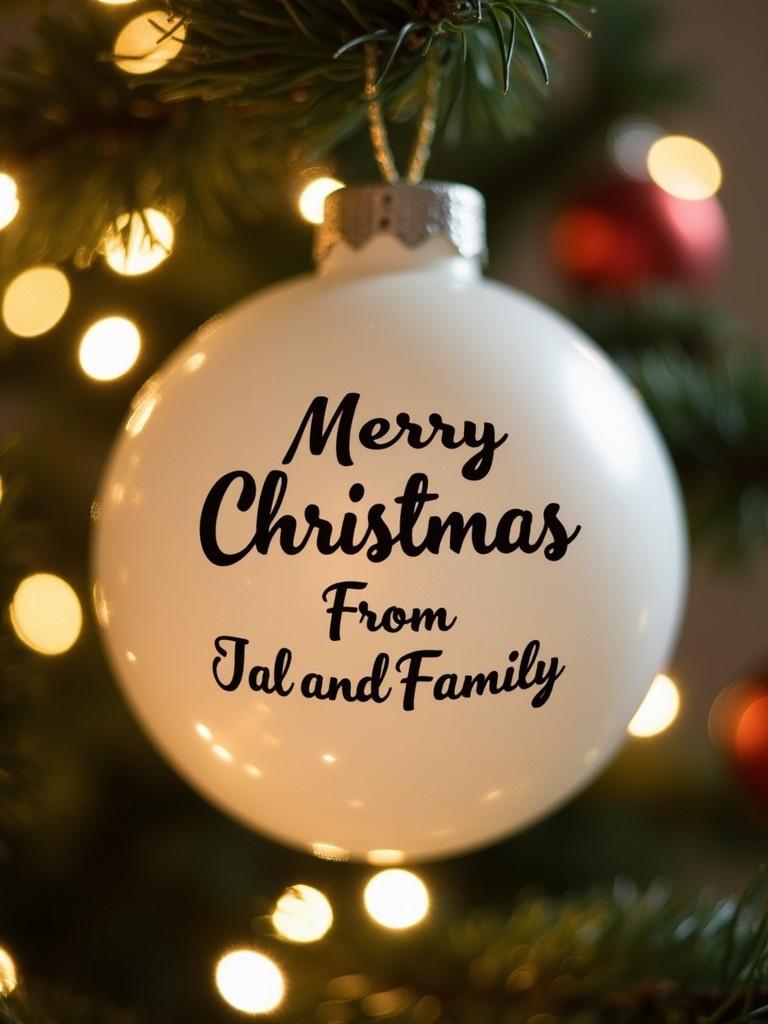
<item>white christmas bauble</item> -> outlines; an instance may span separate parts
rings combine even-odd
[[[603,354],[563,318],[514,290],[481,279],[474,261],[458,256],[441,236],[410,249],[385,231],[356,252],[339,241],[321,271],[252,298],[203,327],[139,393],[119,438],[103,483],[95,555],[95,602],[114,670],[141,722],[176,769],[215,804],[262,832],[323,856],[385,862],[441,856],[489,842],[537,819],[584,785],[615,751],[674,638],[685,589],[686,545],[677,485],[658,434],[639,398]]]

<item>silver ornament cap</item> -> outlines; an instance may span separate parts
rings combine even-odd
[[[330,194],[325,201],[323,222],[316,229],[314,244],[314,258],[320,264],[340,240],[354,249],[361,249],[376,235],[389,234],[409,248],[415,248],[429,239],[443,236],[458,254],[466,258],[486,259],[485,202],[482,194],[472,187],[463,184],[434,181],[427,181],[416,184],[396,183],[345,187]]]

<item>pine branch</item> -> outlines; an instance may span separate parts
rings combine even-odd
[[[697,302],[682,293],[662,289],[631,299],[594,303],[576,314],[584,329],[623,364],[643,394],[669,445],[683,484],[693,539],[725,561],[743,562],[768,543],[768,370],[736,320],[718,307]]]
[[[528,894],[507,917],[484,911],[458,923],[436,920],[410,936],[378,937],[373,943],[357,935],[341,946],[328,943],[300,953],[281,945],[279,957],[288,961],[289,977],[302,980],[285,1016],[296,1021],[312,1018],[356,1024],[381,1016],[395,1024],[539,1020],[594,1024],[656,1022],[716,1022],[726,1024],[744,1020],[768,1000],[766,934],[768,927],[765,877],[759,875],[739,902],[703,896],[687,899],[673,894],[668,885],[658,882],[643,892],[627,881],[617,882],[612,889],[572,898],[550,899]]]
[[[519,116],[533,102],[541,81],[548,82],[548,64],[542,37],[556,24],[585,31],[569,11],[566,0],[337,0],[331,2],[250,0],[234,5],[223,0],[170,0],[170,8],[188,25],[188,68],[177,65],[165,80],[161,94],[167,99],[219,98],[247,106],[258,134],[283,149],[296,147],[313,154],[325,151],[359,127],[364,110],[363,49],[372,43],[379,50],[379,92],[397,118],[407,118],[417,111],[427,54],[438,50],[442,95],[462,94],[458,107],[469,104],[477,92],[492,100],[486,105],[493,129],[508,137],[526,126],[528,118]],[[518,103],[494,103],[497,97],[511,90],[516,94]]]
[[[735,349],[713,365],[702,364],[675,350],[647,353],[636,364],[634,377],[672,450],[683,486],[694,540],[711,547],[721,559],[744,562],[768,542],[768,374],[761,360],[752,351]]]
[[[483,910],[458,921],[436,917],[411,933],[396,935],[367,928],[303,948],[259,934],[258,946],[272,945],[290,980],[287,999],[278,1014],[281,1021],[303,1024],[310,1020],[358,1024],[381,1018],[393,1024],[475,1024],[479,1021],[552,1024],[742,1024],[764,1018],[768,994],[768,913],[765,871],[759,873],[738,901],[703,895],[687,898],[675,894],[667,883],[658,882],[643,890],[622,879],[611,888],[558,899],[527,893],[508,915]],[[109,1007],[41,992],[29,983],[0,1005],[0,1024],[48,1024],[52,1020],[130,1024],[130,1020]]]
[[[0,254],[6,274],[37,260],[60,261],[74,256],[80,265],[88,264],[108,229],[120,214],[150,206],[184,209],[186,224],[222,225],[230,215],[246,219],[261,207],[268,164],[248,142],[236,113],[224,105],[195,102],[170,105],[157,100],[147,85],[137,88],[110,60],[114,23],[101,12],[83,5],[77,13],[46,12],[38,18],[30,41],[11,50],[0,69],[0,150],[4,168],[18,180],[22,203],[16,221],[0,235]]]

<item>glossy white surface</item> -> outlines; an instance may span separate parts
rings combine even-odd
[[[325,856],[416,859],[449,854],[493,840],[546,814],[587,782],[614,752],[657,670],[663,666],[678,624],[685,589],[686,546],[677,487],[659,437],[639,400],[611,364],[567,322],[529,298],[477,277],[472,266],[428,243],[414,255],[379,237],[360,255],[334,251],[323,276],[302,278],[255,297],[203,327],[140,393],[119,439],[104,481],[96,545],[94,599],[115,673],[142,723],[179,772],[220,807],[262,832]],[[260,489],[265,474],[280,467],[289,475],[283,510],[299,517],[310,502],[337,528],[347,511],[364,517],[373,502],[386,503],[388,521],[396,521],[398,497],[411,473],[424,472],[438,497],[423,515],[483,511],[492,525],[509,508],[530,510],[535,538],[545,505],[556,501],[566,527],[582,529],[558,562],[537,553],[479,554],[470,548],[408,558],[399,548],[378,564],[361,554],[319,554],[314,543],[291,557],[274,544],[267,555],[252,551],[233,566],[215,566],[203,555],[199,535],[200,510],[213,483],[230,470],[246,470]],[[290,465],[280,464],[313,397],[327,394],[331,411],[347,392],[361,393],[354,424],[404,411],[418,424],[437,411],[451,425],[490,422],[509,438],[495,451],[491,472],[475,482],[460,474],[470,449],[449,450],[437,441],[418,451],[402,440],[383,451],[367,450],[352,436],[353,467],[337,464],[333,444],[314,457],[303,443]],[[508,667],[507,655],[536,639],[545,665],[554,657],[566,668],[541,708],[530,705],[539,688],[436,701],[429,681],[417,685],[414,711],[405,711],[396,659],[420,647],[444,651],[426,670],[472,675]],[[369,583],[348,604],[367,599],[372,609],[442,607],[458,620],[450,631],[370,632],[351,615],[344,615],[340,640],[332,643],[323,589],[341,579]],[[251,691],[247,680],[227,693],[212,678],[215,636],[247,637],[246,665],[271,665],[280,646],[292,649],[289,696]],[[298,690],[305,672],[364,677],[380,651],[392,656],[385,682],[393,688],[384,703],[316,700]],[[236,511],[233,490],[218,525],[222,547],[242,547],[253,532],[254,510]],[[353,505],[347,491],[356,482],[365,484],[365,498]]]

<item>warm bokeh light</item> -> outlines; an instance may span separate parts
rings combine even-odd
[[[424,919],[429,909],[429,894],[427,888],[418,876],[409,871],[394,868],[379,872],[370,879],[364,890],[364,904],[369,915],[378,923],[390,929],[404,929],[414,926]]]
[[[141,335],[133,322],[123,317],[114,316],[102,319],[94,323],[84,334],[80,343],[78,355],[80,365],[85,374],[95,380],[102,381],[113,380],[125,374],[135,363],[141,349]]]
[[[635,180],[648,181],[648,169],[647,162],[649,150],[656,140],[663,134],[661,129],[653,123],[630,117],[621,119],[612,125],[608,134],[608,147],[611,158],[618,169],[625,175]]]
[[[668,135],[656,140],[651,146],[647,158],[648,171],[652,180],[665,191],[678,198],[688,200],[702,200],[714,196],[720,189],[722,182],[722,172],[720,163],[714,153],[700,141],[686,136]]]
[[[299,211],[303,218],[313,224],[322,224],[324,217],[324,203],[327,196],[344,187],[344,183],[332,177],[322,176],[309,182],[303,189],[299,197],[298,204]]]
[[[140,75],[157,71],[177,56],[184,44],[186,29],[182,22],[169,19],[167,12],[160,10],[151,10],[135,17],[126,24],[116,38],[113,49],[117,66],[128,73]]]
[[[215,982],[219,993],[228,1004],[243,1013],[256,1014],[272,1012],[281,1002],[284,995],[285,985],[282,973],[276,964],[265,955],[249,949],[237,949],[226,954],[218,961],[215,972]]]
[[[174,228],[169,218],[162,211],[148,207],[141,212],[125,213],[120,216],[102,243],[105,259],[110,268],[121,275],[134,276],[150,272],[166,260],[172,251],[174,239]]]
[[[680,709],[680,694],[674,681],[664,674],[656,676],[640,707],[629,724],[628,731],[630,735],[640,738],[646,738],[658,735],[670,727],[677,717]]]
[[[17,191],[17,185],[15,181],[9,174],[0,172],[0,229],[5,228],[15,217],[19,208],[19,201]]]
[[[68,650],[78,638],[82,624],[82,612],[77,594],[67,582],[59,577],[48,573],[40,573],[28,577],[21,582],[15,593],[10,606],[11,623],[19,639],[36,652],[48,655],[60,654]]]
[[[116,6],[121,6],[136,2],[136,0],[99,0],[97,1],[105,5]]]
[[[55,266],[39,265],[22,272],[11,281],[4,294],[2,306],[2,318],[9,331],[21,337],[36,337],[48,331],[56,325],[65,313],[70,301],[70,287],[66,275]]]
[[[8,996],[16,989],[18,982],[18,977],[15,963],[9,952],[4,948],[0,946],[0,996]]]
[[[313,887],[303,884],[297,884],[287,889],[278,899],[272,917],[273,926],[279,935],[294,942],[303,943],[318,941],[327,933],[333,922],[333,911],[330,903],[324,894]]]

